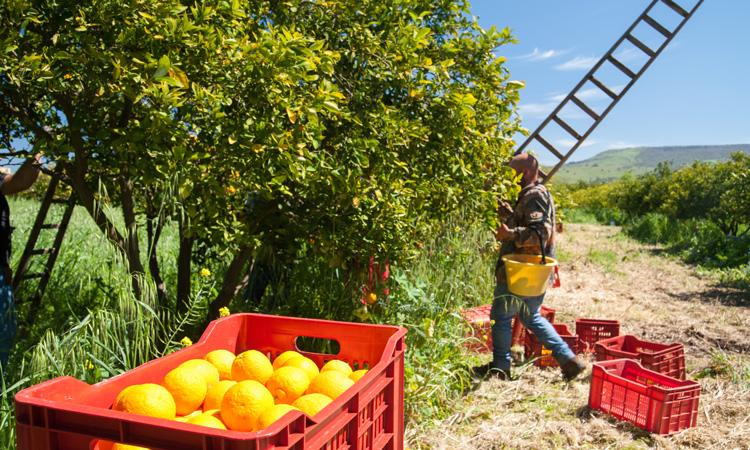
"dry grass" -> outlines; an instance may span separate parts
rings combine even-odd
[[[646,246],[621,237],[618,228],[587,225],[569,225],[559,237],[562,288],[549,291],[545,304],[556,310],[556,322],[566,323],[573,329],[577,317],[620,320],[622,334],[633,334],[645,340],[664,343],[681,342],[685,344],[688,379],[693,379],[708,371],[713,375],[699,379],[702,385],[697,426],[668,437],[654,435],[588,407],[589,383],[588,378],[569,384],[561,383],[559,371],[525,367],[517,371],[518,379],[513,381],[486,380],[467,395],[450,418],[427,427],[406,427],[407,447],[426,449],[648,449],[750,449],[750,340],[750,300],[747,293],[716,287],[711,279],[697,276],[691,268],[663,256],[659,248]]]

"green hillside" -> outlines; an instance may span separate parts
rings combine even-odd
[[[611,150],[605,151],[591,158],[578,162],[568,162],[553,176],[553,182],[562,183],[573,183],[579,181],[609,181],[618,179],[627,173],[634,175],[640,175],[651,171],[656,168],[659,163],[670,162],[673,167],[678,167],[698,161],[710,162],[723,161],[729,159],[731,153],[740,152],[750,154],[750,144],[738,144],[734,145],[696,146],[644,147]]]

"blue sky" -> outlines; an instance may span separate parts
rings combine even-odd
[[[572,156],[569,161],[579,161],[609,149],[644,146],[750,144],[750,35],[747,31],[747,22],[750,15],[750,0],[705,0],[672,41]],[[524,81],[527,85],[521,92],[520,113],[523,125],[531,131],[537,127],[650,4],[650,0],[470,0],[472,12],[482,27],[511,28],[519,43],[501,46],[496,53],[508,59],[506,66],[511,73],[511,79]],[[672,30],[679,17],[663,5],[654,10],[655,19]],[[647,58],[634,47],[619,57],[637,70]],[[580,110],[567,112],[566,122],[584,132],[591,121],[578,118]],[[591,107],[608,104],[601,93],[591,88],[585,101]],[[635,34],[642,40],[654,42],[653,50],[662,42],[649,34],[650,30],[636,30]],[[565,150],[569,149],[561,139],[571,137],[563,132],[546,138]],[[614,88],[624,86],[626,80],[618,73],[605,83]],[[538,147],[532,148],[542,161],[558,161]],[[676,0],[684,9],[691,9],[698,0]],[[518,146],[526,139],[519,135],[516,139]]]

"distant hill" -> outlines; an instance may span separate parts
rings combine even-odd
[[[643,147],[609,150],[598,154],[591,158],[578,162],[568,162],[553,176],[552,181],[559,183],[573,183],[581,180],[586,181],[611,181],[621,178],[624,174],[629,173],[635,176],[649,172],[656,168],[659,163],[670,162],[673,168],[691,164],[696,161],[709,162],[725,161],[729,158],[731,153],[741,152],[750,155],[750,144],[737,144],[735,145],[696,146]]]

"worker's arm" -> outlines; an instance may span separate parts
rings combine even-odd
[[[1,187],[0,188],[0,192],[4,195],[14,194],[25,190],[32,186],[38,177],[40,171],[38,166],[41,160],[41,154],[37,154],[32,158],[27,159],[15,173],[6,175]]]
[[[505,224],[500,225],[495,233],[498,240],[513,240],[517,248],[526,247],[532,247],[539,248],[540,244],[538,236],[532,227],[536,228],[541,232],[544,243],[548,242],[553,233],[553,224],[550,223],[548,214],[546,210],[548,206],[544,204],[539,197],[529,198],[522,208],[523,214],[522,223],[529,225],[527,226],[519,226],[511,229]]]

